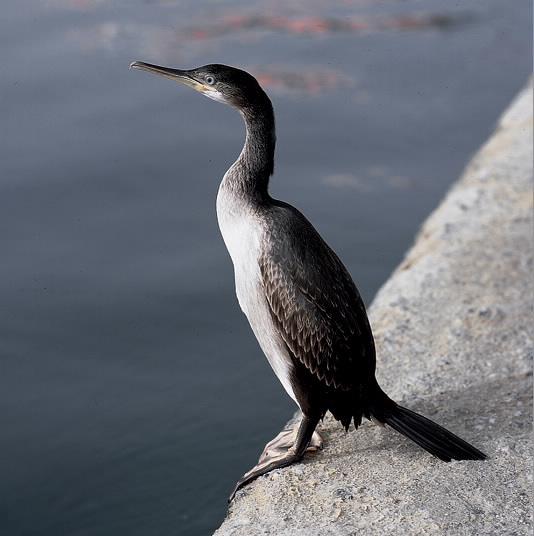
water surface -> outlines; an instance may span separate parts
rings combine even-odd
[[[471,0],[459,3],[407,1],[195,1],[9,0],[2,5],[0,40],[4,53],[0,70],[0,114],[2,121],[0,152],[0,475],[0,534],[9,536],[204,535],[216,527],[225,513],[227,495],[237,478],[254,463],[265,442],[275,435],[294,409],[262,355],[235,300],[232,269],[216,225],[214,205],[218,182],[241,148],[244,129],[237,113],[171,82],[127,69],[130,60],[141,60],[187,68],[215,61],[241,66],[256,74],[271,95],[277,116],[278,148],[272,195],[298,205],[345,261],[368,303],[402,257],[418,227],[492,129],[499,114],[526,79],[530,66],[530,7],[526,1]]]

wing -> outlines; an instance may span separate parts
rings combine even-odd
[[[369,374],[374,375],[375,365],[375,351],[373,338],[362,299],[348,272],[334,252],[329,247],[302,214],[292,207],[285,204],[276,208],[272,218],[273,224],[267,244],[259,260],[262,283],[274,322],[291,353],[301,363],[325,386],[345,390],[349,390],[368,381]]]

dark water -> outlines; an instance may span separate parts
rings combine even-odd
[[[300,206],[345,261],[368,301],[401,258],[421,222],[491,130],[498,114],[525,81],[530,68],[530,6],[526,1],[319,1],[217,2],[59,0],[15,2],[3,1],[0,22],[0,133],[0,535],[199,535],[209,533],[223,519],[228,491],[294,410],[259,350],[234,298],[232,267],[217,230],[214,203],[219,180],[242,146],[243,129],[237,113],[173,83],[126,69],[132,59],[188,67],[211,62],[238,64],[258,75],[272,96],[277,114],[279,149],[272,194]]]

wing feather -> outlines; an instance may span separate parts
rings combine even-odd
[[[375,371],[375,354],[373,338],[362,299],[348,272],[339,259],[305,218],[295,208],[286,206],[283,215],[277,214],[283,233],[278,228],[274,229],[259,260],[261,278],[266,298],[275,324],[291,353],[301,363],[325,386],[336,389],[349,390],[365,382]]]

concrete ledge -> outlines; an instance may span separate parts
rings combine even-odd
[[[347,434],[329,417],[322,426],[326,449],[308,457],[300,464],[262,477],[238,495],[217,535],[387,535],[414,534],[508,535],[531,534],[531,511],[532,337],[533,333],[532,294],[532,86],[528,85],[500,120],[497,130],[469,165],[463,177],[455,184],[439,208],[426,221],[412,249],[376,297],[370,311],[378,352],[378,377],[387,392],[399,402],[436,420],[486,452],[490,461],[441,463],[393,431],[369,423]]]

